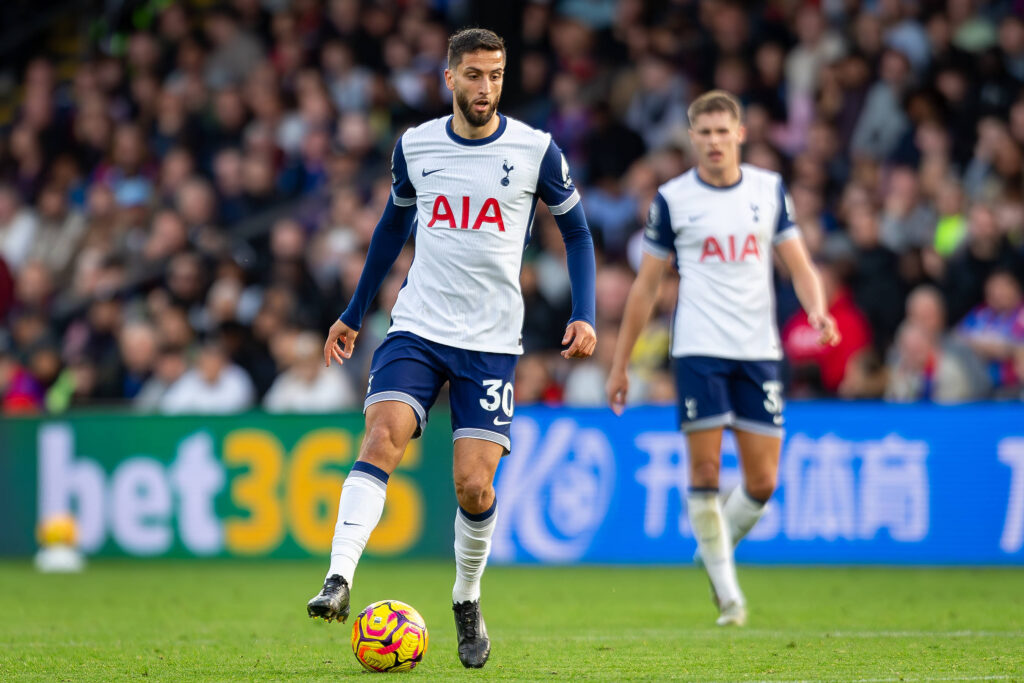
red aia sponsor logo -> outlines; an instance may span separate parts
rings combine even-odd
[[[495,198],[487,198],[470,226],[469,222],[471,214],[469,197],[465,196],[461,198],[461,212],[459,216],[454,213],[448,199],[442,195],[436,198],[432,210],[432,215],[427,227],[433,227],[437,224],[453,229],[468,229],[479,230],[483,224],[488,223],[496,224],[499,232],[505,232],[503,219],[499,203]]]
[[[707,260],[717,260],[721,262],[744,262],[749,257],[754,261],[760,261],[761,257],[758,242],[754,234],[748,234],[743,240],[737,251],[737,236],[729,235],[727,239],[721,242],[713,236],[705,238],[699,262],[703,263]]]

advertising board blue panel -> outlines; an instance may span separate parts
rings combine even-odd
[[[789,404],[778,486],[767,514],[737,550],[738,561],[751,563],[892,564],[1024,564],[1024,404],[982,404],[952,407],[858,403],[796,403]],[[519,409],[513,427],[513,453],[500,465],[497,485],[500,517],[491,560],[506,563],[690,563],[695,547],[684,507],[688,480],[685,440],[675,428],[675,408],[640,406],[617,418],[607,410]],[[723,444],[722,493],[740,482],[735,442],[727,430]]]

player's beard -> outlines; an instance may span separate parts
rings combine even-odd
[[[500,98],[500,93],[496,95],[493,101],[487,109],[482,113],[478,113],[472,109],[474,103],[466,94],[456,89],[455,94],[456,103],[466,120],[474,127],[481,127],[487,124],[495,114]]]

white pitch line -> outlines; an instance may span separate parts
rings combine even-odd
[[[974,630],[941,631],[919,630],[909,630],[903,631],[896,630],[892,631],[854,631],[850,632],[838,631],[823,632],[827,637],[845,638],[889,637],[896,638],[933,637],[965,638],[988,638],[995,637],[1018,638],[1024,637],[1024,631],[996,631]]]
[[[825,679],[780,681],[773,679],[766,679],[762,681],[755,681],[751,683],[821,683],[821,681],[842,681],[846,683],[913,683],[927,681],[952,682],[957,681],[988,681],[1011,680],[1016,677],[1005,675],[983,675],[985,676],[941,677],[930,676],[922,677],[905,677],[846,679]]]
[[[985,676],[942,677],[910,678],[906,677],[894,678],[864,679],[856,679],[849,683],[888,683],[892,681],[907,682],[912,683],[916,681],[986,681],[1011,680],[1013,677],[1006,675],[984,675]]]
[[[949,638],[953,639],[988,638],[999,638],[1020,639],[1024,638],[1024,631],[957,630],[953,631],[921,630],[845,631],[795,631],[744,628],[728,631],[728,637],[756,637],[818,639],[920,638]],[[632,640],[663,637],[700,636],[722,633],[722,630],[706,629],[638,629],[625,632],[591,633],[572,636],[569,641],[593,641],[628,638]],[[522,640],[550,640],[544,636],[522,635],[516,634],[512,638]]]

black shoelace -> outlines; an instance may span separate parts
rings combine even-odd
[[[470,639],[474,639],[477,637],[476,628],[478,617],[478,609],[475,604],[471,604],[465,608],[461,608],[457,610],[459,621],[465,636]]]

